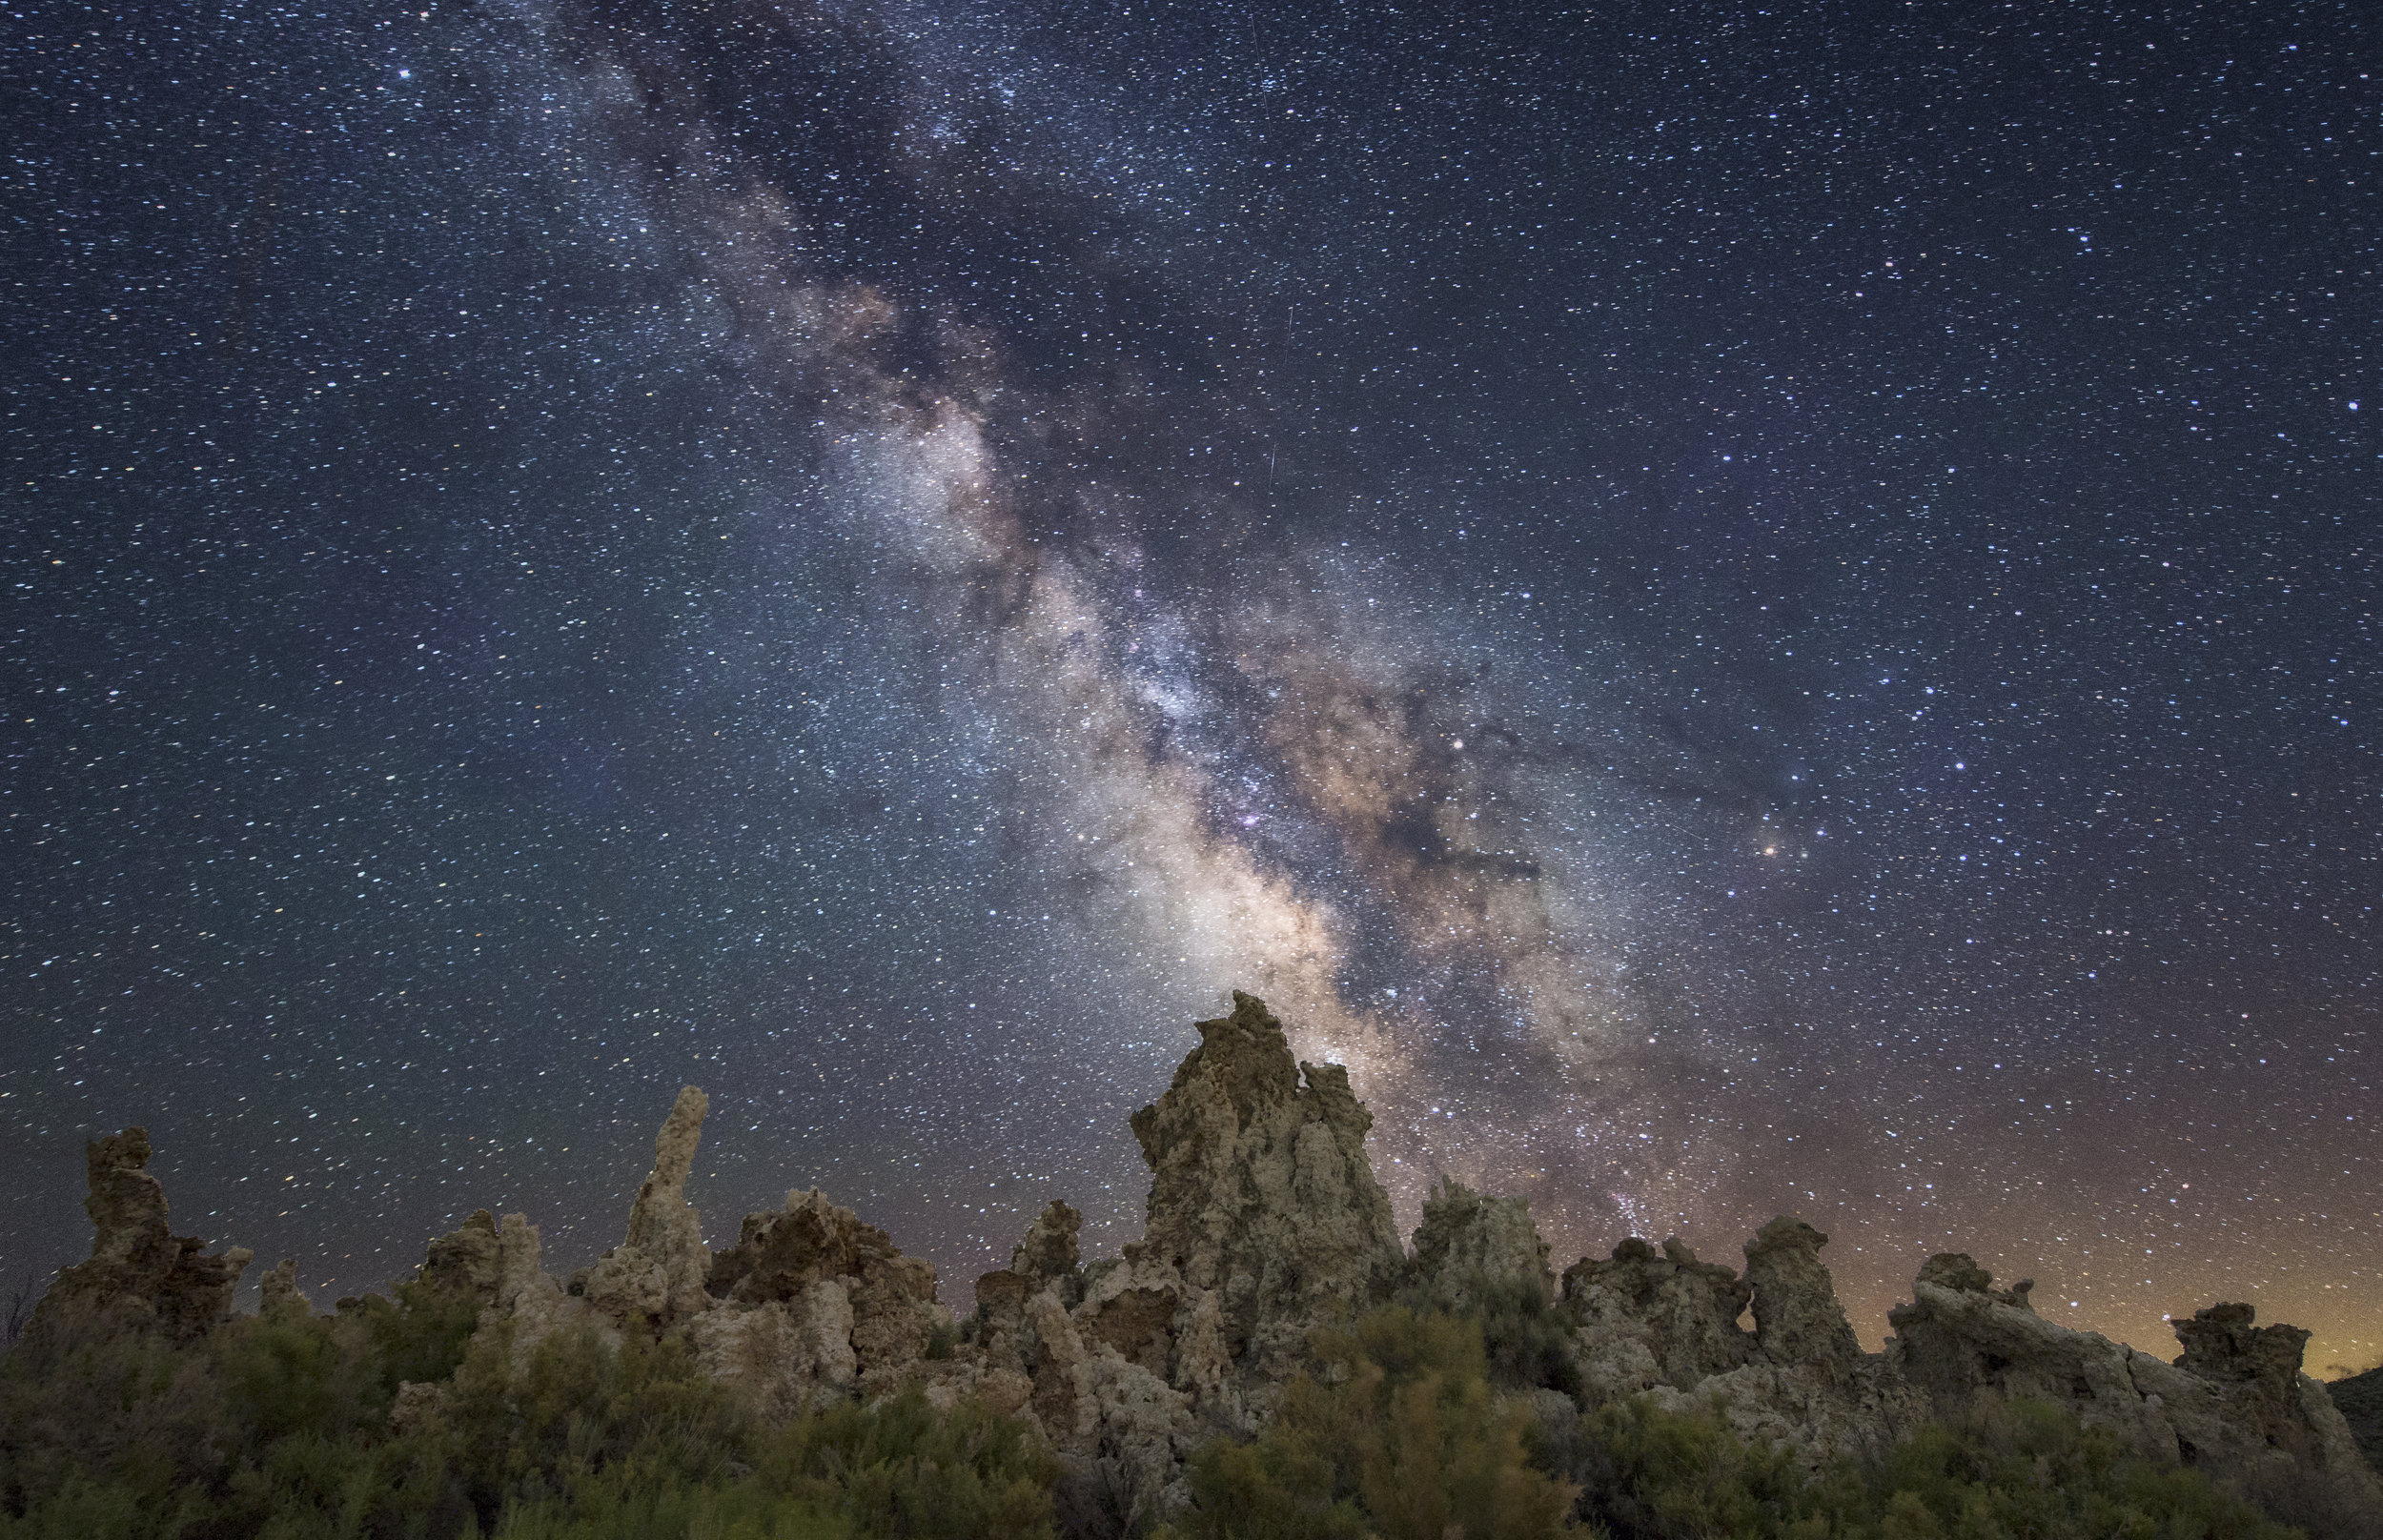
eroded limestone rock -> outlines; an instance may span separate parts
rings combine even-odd
[[[1890,1363],[1872,1355],[1859,1361],[1822,1368],[1759,1359],[1682,1391],[1666,1384],[1650,1391],[1650,1399],[1673,1411],[1706,1410],[1718,1403],[1724,1421],[1739,1438],[1762,1441],[1795,1455],[1809,1469],[1842,1457],[1873,1458],[1883,1455],[1918,1429],[1926,1416],[1926,1405]]]
[[[1737,1324],[1753,1293],[1750,1286],[1726,1266],[1702,1262],[1677,1237],[1666,1241],[1660,1254],[1644,1240],[1630,1238],[1616,1246],[1609,1260],[1584,1259],[1564,1272],[1559,1313],[1575,1327],[1575,1353],[1590,1401],[1597,1402],[1667,1386],[1683,1390],[1751,1362],[1756,1352],[1755,1337]]]
[[[2288,1397],[2301,1370],[2309,1330],[2286,1325],[2254,1326],[2255,1308],[2247,1303],[2221,1303],[2195,1312],[2191,1320],[2176,1319],[2172,1327],[2185,1349],[2174,1366],[2211,1381],[2259,1387],[2271,1397]]]
[[[2007,1289],[1997,1290],[1991,1287],[1991,1275],[1966,1253],[1937,1253],[1924,1263],[1917,1276],[1917,1281],[1953,1289],[1985,1292],[2015,1307],[2032,1312],[2031,1292],[2034,1286],[2032,1279],[2024,1279]]]
[[[1546,1297],[1554,1279],[1525,1203],[1443,1184],[1428,1200],[1408,1259],[1364,1150],[1371,1121],[1337,1066],[1294,1064],[1280,1024],[1256,999],[1239,993],[1133,1128],[1153,1175],[1145,1238],[1088,1266],[1078,1254],[1082,1215],[1062,1202],[1044,1209],[1002,1268],[980,1278],[969,1332],[951,1355],[932,1268],[817,1190],[790,1192],[781,1210],[746,1216],[734,1246],[711,1256],[684,1192],[706,1106],[702,1091],[683,1089],[661,1130],[622,1243],[565,1288],[541,1269],[539,1231],[521,1215],[477,1213],[429,1246],[419,1281],[481,1307],[481,1326],[524,1352],[553,1330],[584,1324],[608,1336],[682,1334],[703,1368],[775,1416],[917,1383],[941,1407],[968,1392],[1036,1420],[1066,1462],[1063,1508],[1081,1528],[1130,1531],[1181,1504],[1184,1459],[1216,1431],[1254,1431],[1318,1326],[1341,1324],[1408,1283],[1445,1307],[1476,1309],[1511,1291]],[[2002,1289],[1969,1255],[1943,1252],[1925,1263],[1883,1354],[1862,1353],[1821,1256],[1826,1236],[1784,1216],[1746,1242],[1744,1274],[1700,1259],[1682,1241],[1630,1241],[1565,1271],[1557,1306],[1590,1403],[1637,1394],[1681,1410],[1718,1406],[1735,1431],[1796,1450],[1806,1462],[1882,1453],[1928,1421],[1991,1414],[2016,1397],[2054,1401],[2151,1457],[2192,1465],[2313,1534],[2383,1537],[2383,1490],[2326,1390],[2299,1371],[2307,1332],[2256,1323],[2249,1305],[2218,1305],[2175,1323],[2183,1352],[2174,1363],[2037,1317],[2027,1282]],[[225,1316],[247,1252],[203,1257],[199,1241],[172,1237],[141,1129],[90,1146],[92,1260],[63,1270],[34,1321],[91,1320],[193,1337]],[[442,1389],[402,1386],[392,1424],[425,1427],[444,1414]],[[264,1278],[266,1312],[307,1308],[288,1261]],[[1533,1406],[1553,1428],[1570,1414],[1564,1396],[1541,1390]],[[341,1300],[342,1315],[387,1305]]]
[[[737,1245],[714,1260],[710,1287],[712,1294],[735,1307],[778,1306],[806,1342],[833,1328],[813,1313],[822,1309],[836,1311],[854,1368],[845,1382],[869,1391],[892,1383],[922,1360],[931,1335],[949,1321],[937,1303],[934,1269],[928,1263],[903,1255],[887,1235],[815,1189],[789,1192],[783,1210],[747,1215]],[[820,1285],[840,1297],[832,1306]]]
[[[539,1229],[519,1212],[499,1219],[483,1208],[468,1216],[458,1228],[430,1242],[415,1284],[454,1299],[470,1301],[479,1308],[481,1331],[507,1330],[515,1352],[521,1356],[558,1328],[585,1320],[594,1322],[607,1341],[618,1337],[613,1322],[596,1315],[584,1300],[566,1296],[561,1285],[541,1269],[542,1246]]]
[[[1063,1201],[1054,1201],[1047,1206],[1013,1251],[1009,1269],[1025,1280],[1030,1289],[1038,1290],[1047,1284],[1059,1283],[1064,1300],[1071,1306],[1083,1297],[1083,1276],[1077,1236],[1083,1223],[1081,1213]]]
[[[299,1288],[296,1280],[296,1263],[295,1258],[287,1258],[260,1276],[260,1317],[287,1313],[303,1315],[312,1313],[311,1303]]]
[[[1745,1244],[1746,1274],[1704,1261],[1677,1237],[1664,1241],[1660,1255],[1643,1240],[1625,1240],[1607,1262],[1584,1261],[1565,1272],[1562,1312],[1576,1323],[1576,1356],[1591,1402],[1641,1392],[1672,1410],[1718,1407],[1734,1432],[1794,1451],[1810,1467],[1843,1455],[1881,1454],[1918,1424],[1923,1405],[1893,1365],[1861,1351],[1818,1253],[1827,1238],[1803,1222],[1782,1216]],[[1754,1330],[1739,1325],[1751,1305]]]
[[[2356,1443],[2370,1464],[2379,1474],[2383,1474],[2383,1367],[2328,1383],[2325,1388],[2329,1398],[2343,1416]]]
[[[764,1412],[781,1416],[814,1408],[849,1395],[858,1384],[858,1360],[853,1344],[854,1310],[845,1279],[819,1278],[784,1297],[748,1306],[726,1306],[693,1317],[686,1328],[699,1364],[708,1374],[745,1390]]]
[[[170,1234],[167,1204],[161,1184],[145,1169],[153,1152],[146,1129],[136,1126],[87,1144],[87,1210],[95,1227],[92,1254],[88,1261],[62,1268],[33,1311],[28,1331],[83,1329],[153,1331],[176,1341],[195,1341],[231,1314],[234,1294],[254,1252],[231,1246],[217,1256],[205,1255],[205,1240]]]
[[[1827,1237],[1801,1221],[1783,1215],[1766,1224],[1745,1246],[1745,1283],[1751,1287],[1757,1344],[1771,1363],[1810,1368],[1824,1372],[1848,1372],[1864,1355],[1833,1288],[1833,1279],[1818,1255]]]
[[[2282,1518],[2328,1535],[2383,1536],[2383,1490],[2323,1388],[2299,1371],[2303,1333],[2294,1328],[2254,1328],[2250,1306],[2221,1306],[2176,1324],[2186,1351],[2174,1365],[2101,1336],[2047,1323],[2026,1306],[2024,1289],[1993,1290],[1983,1270],[1935,1266],[1939,1257],[1914,1284],[1914,1300],[1891,1310],[1890,1354],[1937,1417],[1960,1418],[2021,1397],[2063,1405],[2087,1423],[2109,1429],[2150,1459],[2192,1465]]]
[[[1352,1092],[1343,1066],[1294,1064],[1281,1024],[1255,997],[1235,991],[1231,1016],[1196,1023],[1203,1042],[1185,1058],[1165,1096],[1133,1115],[1132,1127],[1152,1175],[1145,1239],[1128,1251],[1134,1287],[1175,1290],[1180,1307],[1196,1293],[1213,1296],[1231,1366],[1249,1388],[1277,1385],[1306,1357],[1308,1336],[1316,1327],[1344,1321],[1391,1296],[1406,1267],[1387,1196],[1374,1176],[1364,1145],[1373,1119]]]
[[[655,1163],[633,1203],[625,1239],[575,1280],[574,1292],[585,1298],[592,1308],[619,1327],[659,1329],[706,1309],[711,1302],[705,1287],[712,1259],[703,1241],[700,1218],[684,1197],[684,1184],[691,1168],[708,1102],[702,1089],[683,1086],[655,1141]]]
[[[485,1306],[497,1301],[503,1270],[502,1250],[498,1221],[488,1209],[478,1209],[456,1229],[430,1242],[415,1282],[445,1295],[474,1299]]]
[[[1554,1299],[1556,1280],[1549,1264],[1551,1247],[1538,1234],[1524,1198],[1490,1196],[1474,1192],[1453,1179],[1446,1179],[1427,1197],[1414,1239],[1411,1277],[1442,1308],[1459,1311],[1478,1310],[1497,1290],[1520,1289],[1546,1301]]]

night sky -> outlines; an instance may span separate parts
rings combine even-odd
[[[938,1265],[955,1308],[1050,1197],[1085,1207],[1091,1251],[1138,1234],[1146,1176],[1127,1125],[1237,985],[1266,997],[1306,1055],[1349,1063],[1403,1227],[1436,1176],[1528,1196],[1562,1265],[1635,1232],[1724,1258],[1774,1212],[1810,1218],[1865,1341],[1932,1250],[2036,1279],[2043,1313],[2172,1353],[2161,1317],[2229,1297],[2312,1329],[2312,1369],[2382,1357],[2383,717],[2377,26],[2364,4],[1391,6],[609,0],[96,6],[13,0],[0,28],[6,764],[0,779],[0,1266],[17,1277],[83,1256],[82,1141],[145,1123],[181,1229],[297,1262],[317,1303],[385,1283],[473,1207],[526,1210],[564,1271],[615,1242],[672,1094],[691,1081],[713,1098],[692,1195],[719,1245],[743,1213],[814,1183]]]

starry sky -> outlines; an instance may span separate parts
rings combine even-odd
[[[2377,51],[2361,5],[1239,5],[1203,0],[453,0],[125,6],[7,0],[5,82],[5,775],[0,775],[0,1266],[17,1277],[82,1256],[81,1142],[145,1123],[181,1229],[297,1261],[317,1301],[383,1284],[473,1207],[526,1210],[562,1270],[612,1245],[678,1085],[713,1098],[691,1194],[722,1245],[743,1212],[816,1183],[937,1265],[955,1307],[1052,1196],[1084,1206],[1094,1251],[1138,1234],[1145,1176],[1127,1126],[1236,985],[1266,997],[1304,1054],[1350,1064],[1403,1226],[1436,1177],[1528,1195],[1561,1266],[1635,1232],[1726,1258],[1774,1212],[1812,1219],[1865,1341],[1928,1252],[1965,1248],[2064,1320],[2172,1353],[2161,1317],[2230,1297],[2312,1329],[2312,1369],[2383,1358],[2378,683]]]

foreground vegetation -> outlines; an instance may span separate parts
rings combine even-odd
[[[1318,1334],[1319,1376],[1292,1383],[1273,1422],[1255,1442],[1210,1444],[1192,1465],[1192,1506],[1178,1526],[1188,1540],[1539,1540],[1568,1528],[1615,1540],[2278,1540],[2300,1533],[2270,1522],[2193,1471],[2154,1465],[2124,1451],[2114,1436],[2045,1404],[2014,1404],[2001,1416],[1962,1429],[1929,1429],[1871,1468],[1845,1466],[1809,1477],[1785,1453],[1741,1442],[1715,1414],[1666,1412],[1641,1401],[1542,1419],[1518,1399],[1493,1400],[1490,1384],[1515,1373],[1507,1391],[1532,1389],[1539,1354],[1485,1348],[1480,1321],[1395,1307],[1370,1315],[1352,1335]],[[1534,1340],[1538,1312],[1525,1309],[1521,1341]],[[1501,1332],[1494,1303],[1488,1315],[1493,1342]]]
[[[476,1335],[470,1309],[411,1287],[336,1319],[291,1309],[231,1323],[193,1349],[127,1337],[25,1340],[0,1365],[0,1540],[795,1540],[1052,1536],[1061,1464],[1029,1424],[970,1402],[939,1411],[917,1393],[770,1423],[701,1373],[676,1345],[608,1347],[591,1333],[562,1333],[518,1354],[502,1329]],[[1927,1430],[1875,1466],[1805,1474],[1782,1453],[1739,1442],[1717,1418],[1628,1404],[1578,1416],[1549,1392],[1574,1389],[1542,1305],[1503,1296],[1462,1317],[1400,1305],[1317,1339],[1317,1371],[1292,1383],[1260,1438],[1211,1442],[1192,1461],[1179,1540],[1526,1540],[1567,1532],[1624,1540],[2283,1540],[2289,1534],[2190,1471],[2145,1463],[2054,1408],[2018,1405],[1988,1424]]]
[[[701,1374],[678,1345],[607,1347],[591,1330],[559,1333],[518,1355],[503,1330],[473,1337],[471,1315],[433,1296],[401,1288],[398,1301],[336,1319],[294,1311],[231,1323],[193,1351],[129,1338],[20,1343],[0,1371],[0,1540],[438,1540],[460,1535],[532,1540],[839,1540],[843,1537],[1049,1537],[1057,1461],[1029,1426],[973,1404],[937,1412],[917,1393],[772,1424],[753,1416],[737,1394]],[[400,1384],[439,1384],[438,1397],[399,1407]]]

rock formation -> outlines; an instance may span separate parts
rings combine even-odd
[[[312,1314],[311,1303],[297,1286],[295,1258],[285,1259],[260,1277],[260,1316],[270,1316],[281,1313]]]
[[[1201,1038],[1160,1100],[1133,1115],[1132,1127],[1152,1177],[1144,1236],[1117,1256],[1080,1266],[1075,1237],[1082,1217],[1062,1203],[1046,1209],[1012,1254],[1010,1266],[981,1277],[967,1344],[987,1395],[1020,1398],[1069,1462],[1072,1505],[1128,1529],[1181,1501],[1182,1461],[1218,1430],[1253,1431],[1290,1375],[1308,1363],[1310,1334],[1388,1300],[1408,1274],[1405,1252],[1364,1147],[1372,1118],[1352,1092],[1343,1067],[1295,1064],[1281,1024],[1256,998],[1236,992],[1230,1016],[1195,1023]],[[1464,1195],[1445,1203],[1443,1259],[1452,1272],[1520,1250],[1543,1269],[1543,1253],[1520,1206]]]
[[[1246,1382],[1277,1383],[1306,1359],[1308,1332],[1387,1299],[1402,1279],[1406,1262],[1386,1194],[1375,1178],[1363,1145],[1373,1118],[1353,1094],[1343,1066],[1294,1064],[1281,1024],[1257,998],[1235,991],[1231,1016],[1196,1023],[1203,1042],[1185,1058],[1165,1096],[1133,1115],[1131,1126],[1152,1175],[1145,1237],[1128,1260],[1172,1272],[1186,1287],[1213,1297],[1232,1367]]]
[[[428,1243],[425,1260],[417,1272],[416,1282],[447,1295],[473,1298],[484,1306],[496,1303],[502,1272],[502,1253],[499,1224],[488,1209],[476,1210],[459,1227]]]
[[[1609,1261],[1585,1261],[1566,1270],[1560,1312],[1574,1327],[1575,1350],[1589,1403],[1642,1394],[1674,1410],[1717,1407],[1736,1432],[1797,1451],[1807,1463],[1881,1453],[1931,1420],[1967,1420],[2021,1398],[2059,1405],[2156,1461],[2193,1465],[2273,1512],[2329,1535],[2383,1534],[2383,1488],[2361,1464],[2350,1430],[2318,1386],[2298,1371],[2306,1333],[2289,1327],[2254,1327],[2250,1306],[2219,1305],[2176,1324],[2186,1352],[2174,1363],[2040,1319],[2029,1302],[2030,1281],[2001,1290],[1968,1255],[1938,1254],[1922,1265],[1911,1301],[1889,1314],[1896,1333],[1878,1355],[1862,1352],[1818,1254],[1826,1238],[1798,1220],[1777,1218],[1746,1244],[1744,1275],[1701,1261],[1680,1242],[1623,1241]],[[1750,1305],[1754,1329],[1738,1324]]]
[[[933,1267],[901,1253],[887,1236],[814,1189],[791,1191],[780,1211],[747,1215],[736,1245],[716,1256],[704,1246],[700,1217],[684,1197],[708,1103],[703,1092],[692,1086],[681,1090],[655,1141],[655,1164],[633,1202],[623,1241],[564,1285],[542,1269],[540,1231],[521,1214],[475,1213],[454,1231],[431,1242],[417,1283],[479,1305],[482,1332],[505,1332],[519,1355],[560,1328],[593,1329],[601,1337],[681,1335],[707,1372],[746,1391],[764,1410],[783,1415],[857,1393],[880,1393],[919,1375],[931,1340],[951,1324],[936,1301]]]
[[[703,1090],[683,1086],[655,1141],[655,1165],[634,1199],[624,1240],[572,1282],[571,1291],[616,1327],[660,1328],[700,1313],[711,1305],[705,1287],[711,1260],[703,1239],[700,1218],[684,1198],[684,1185],[692,1165],[708,1103]]]
[[[1827,1237],[1795,1217],[1774,1219],[1744,1244],[1744,1270],[1700,1259],[1681,1240],[1628,1240],[1555,1276],[1526,1204],[1443,1182],[1427,1200],[1409,1253],[1364,1149],[1371,1120],[1339,1066],[1295,1064],[1280,1023],[1256,998],[1235,993],[1232,1014],[1207,1023],[1166,1093],[1131,1121],[1152,1178],[1143,1239],[1087,1264],[1078,1246],[1083,1215],[1055,1201],[1030,1225],[1005,1266],[978,1279],[973,1314],[959,1332],[937,1300],[934,1269],[815,1188],[792,1190],[780,1209],[745,1216],[734,1246],[713,1254],[685,1194],[707,1102],[687,1086],[664,1120],[621,1243],[564,1286],[542,1269],[540,1233],[522,1215],[478,1212],[430,1245],[417,1283],[479,1307],[481,1327],[524,1354],[560,1328],[685,1342],[702,1367],[776,1415],[921,1384],[939,1405],[969,1391],[1041,1427],[1065,1462],[1062,1506],[1071,1529],[1130,1532],[1183,1502],[1185,1460],[1212,1435],[1254,1431],[1290,1376],[1309,1365],[1311,1334],[1394,1296],[1528,1325],[1535,1361],[1563,1369],[1530,1390],[1536,1414],[1558,1425],[1574,1416],[1559,1381],[1586,1407],[1639,1396],[1674,1409],[1717,1409],[1739,1434],[1785,1447],[1807,1464],[1881,1453],[1930,1422],[1989,1416],[2014,1399],[2049,1401],[2154,1459],[2192,1466],[2315,1535],[2383,1537],[2383,1489],[2342,1413],[2363,1408],[2372,1441],[2383,1370],[2328,1390],[2300,1371],[2305,1331],[2257,1324],[2249,1305],[2214,1305],[2174,1324],[2183,1350],[2174,1363],[2036,1316],[2027,1281],[2003,1289],[1966,1254],[1927,1258],[1881,1353],[1863,1352],[1821,1258]],[[195,1339],[224,1318],[248,1254],[171,1236],[145,1133],[133,1128],[89,1146],[93,1257],[60,1272],[33,1325],[94,1322]],[[442,1388],[406,1385],[391,1416],[403,1426],[442,1416]],[[307,1308],[288,1261],[265,1277],[266,1312]]]
[[[88,1195],[84,1206],[96,1229],[91,1259],[63,1268],[35,1308],[28,1331],[89,1329],[153,1331],[175,1341],[195,1341],[230,1315],[234,1295],[253,1252],[236,1246],[209,1257],[202,1239],[171,1235],[163,1185],[145,1170],[153,1150],[145,1128],[134,1126],[87,1145]]]
[[[902,1255],[887,1235],[814,1189],[789,1192],[782,1211],[747,1215],[735,1246],[712,1259],[708,1289],[716,1307],[701,1317],[696,1341],[713,1355],[763,1351],[788,1355],[779,1398],[808,1399],[816,1387],[834,1393],[888,1388],[923,1358],[931,1336],[949,1320],[937,1306],[934,1270],[928,1264]]]
[[[1082,1214],[1063,1201],[1054,1200],[1041,1214],[1013,1251],[1009,1268],[1031,1290],[1038,1291],[1046,1285],[1058,1283],[1062,1301],[1071,1307],[1082,1300],[1084,1282],[1077,1236],[1082,1225]]]
[[[1864,1354],[1833,1288],[1833,1279],[1818,1255],[1827,1237],[1802,1221],[1783,1216],[1767,1223],[1743,1248],[1746,1261],[1744,1281],[1751,1290],[1757,1347],[1773,1363],[1804,1366],[1833,1376],[1847,1374]]]
[[[2044,1400],[2067,1408],[2086,1423],[2110,1429],[2137,1450],[2154,1459],[2194,1466],[2284,1518],[2328,1535],[2383,1535],[2383,1489],[2323,1387],[2300,1371],[2305,1332],[2290,1327],[2253,1327],[2251,1306],[2221,1304],[2175,1324],[2185,1351],[2172,1365],[2128,1346],[2041,1320],[2028,1304],[2026,1285],[1999,1291],[1967,1256],[1932,1257],[1914,1284],[1914,1299],[1889,1312],[1896,1333],[1886,1353],[1939,1417],[1960,1417],[2014,1398]]]
[[[473,1213],[455,1230],[431,1242],[414,1282],[447,1296],[473,1301],[481,1310],[482,1330],[509,1330],[516,1352],[525,1354],[540,1341],[560,1327],[585,1321],[609,1339],[618,1333],[580,1299],[566,1296],[562,1286],[541,1269],[542,1246],[540,1233],[521,1213],[507,1214],[500,1221],[483,1208]],[[342,1311],[359,1302],[340,1300]]]
[[[1751,1288],[1725,1266],[1702,1262],[1678,1238],[1667,1239],[1660,1253],[1643,1240],[1632,1238],[1618,1244],[1608,1261],[1583,1259],[1563,1273],[1560,1313],[1575,1327],[1577,1358],[1591,1400],[1599,1401],[1668,1386],[1682,1389],[1748,1363],[1754,1354],[1753,1337],[1737,1324],[1751,1297]]]
[[[1497,1198],[1476,1193],[1450,1178],[1436,1186],[1426,1201],[1415,1237],[1410,1275],[1437,1307],[1461,1312],[1480,1309],[1495,1290],[1522,1289],[1544,1301],[1553,1299],[1556,1281],[1549,1265],[1551,1247],[1539,1236],[1529,1214],[1527,1200],[1517,1197]]]
[[[2328,1395],[2343,1417],[2360,1449],[2378,1474],[2383,1474],[2383,1366],[2326,1385]]]
[[[1609,1261],[1585,1260],[1565,1271],[1560,1313],[1575,1325],[1575,1356],[1589,1404],[1645,1393],[1672,1410],[1718,1406],[1736,1432],[1798,1451],[1814,1464],[1836,1455],[1882,1452],[1917,1423],[1918,1401],[1888,1366],[1862,1353],[1817,1253],[1826,1238],[1801,1221],[1781,1217],[1745,1244],[1745,1275],[1703,1260],[1677,1237],[1665,1240],[1660,1250],[1635,1237],[1616,1246]],[[1752,1328],[1740,1324],[1751,1307]]]

